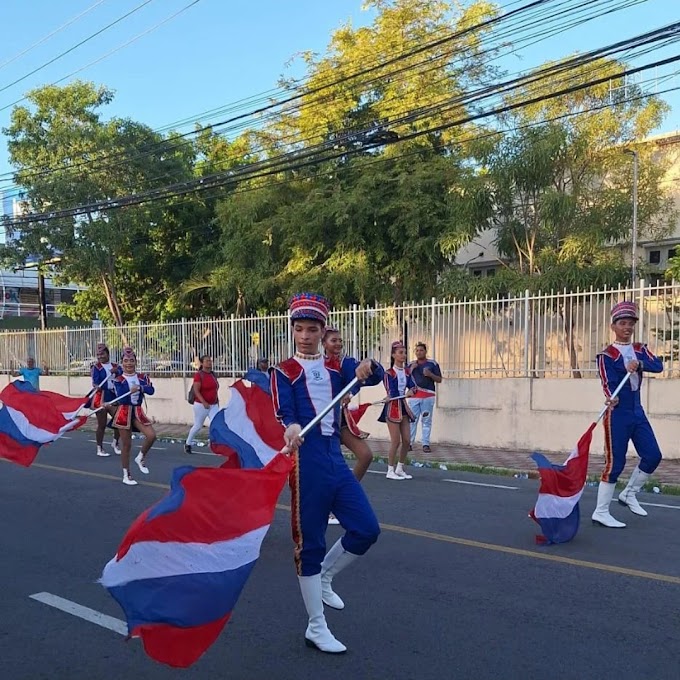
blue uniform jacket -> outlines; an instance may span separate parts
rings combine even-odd
[[[271,389],[274,406],[278,420],[286,427],[295,423],[304,428],[317,414],[307,389],[304,369],[293,357],[275,367],[271,374]],[[355,377],[356,367],[360,362],[354,358],[345,356],[339,361],[325,357],[324,366],[330,375],[333,398]],[[384,373],[383,367],[373,361],[373,373],[363,384],[368,386],[379,385],[383,379]],[[340,433],[339,426],[340,404],[335,407],[334,436],[339,438]],[[307,441],[312,437],[322,437],[320,424],[306,436]]]
[[[629,380],[618,394],[619,401],[617,409],[630,410],[641,408],[640,397],[640,391],[642,386],[643,372],[658,373],[663,371],[663,361],[651,353],[645,344],[639,343],[634,343],[633,348],[640,365],[638,371],[640,383],[638,390],[633,391]],[[610,345],[597,356],[598,369],[605,397],[609,398],[623,379],[627,372],[623,356],[614,345]]]
[[[153,395],[155,391],[150,379],[146,374],[137,373],[137,376],[139,380],[142,397],[146,395]],[[114,379],[114,385],[116,392],[116,397],[121,397],[129,391],[129,386],[123,374]],[[121,399],[117,402],[122,405],[132,405],[132,395],[129,394]]]

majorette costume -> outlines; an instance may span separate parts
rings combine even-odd
[[[358,422],[366,407],[352,408],[348,405],[341,407],[340,416],[340,429],[347,428],[351,434],[361,439],[365,439],[369,437],[369,433],[363,431],[358,427]],[[348,370],[342,368],[343,363],[349,358],[344,354],[339,357],[326,357],[328,362],[336,362],[341,372]],[[326,334],[333,333],[339,333],[339,329],[332,327],[326,327]],[[351,392],[351,396],[355,396],[360,391],[360,386],[357,385]],[[349,361],[354,362],[355,360],[350,358]]]
[[[155,390],[148,376],[140,373],[129,375],[123,373],[114,380],[114,385],[117,397],[121,397],[112,419],[113,428],[138,430],[135,426],[135,420],[143,425],[151,424],[143,409],[143,402],[145,395],[153,395]],[[139,391],[132,394],[127,394],[134,385],[139,385]],[[125,351],[134,356],[133,352],[128,347]]]
[[[340,410],[338,406],[326,416],[317,427],[305,436],[303,443],[294,455],[294,466],[290,478],[292,497],[292,529],[295,546],[295,560],[301,591],[309,617],[309,623],[305,636],[308,645],[330,653],[340,653],[347,650],[328,630],[323,611],[323,603],[340,610],[345,605],[333,591],[331,585],[332,578],[359,556],[364,554],[377,539],[380,530],[376,517],[362,488],[341,454],[338,422]],[[353,379],[359,362],[346,356],[342,362],[321,356],[297,354],[278,365],[271,373],[272,398],[278,419],[286,427],[297,424],[303,427]],[[328,314],[328,302],[321,296],[303,293],[293,296],[290,306],[291,321],[314,320],[325,326]],[[346,530],[345,535],[326,553],[325,533],[331,511]],[[373,362],[373,373],[364,384],[377,385],[383,378],[383,368]]]
[[[95,409],[116,399],[116,393],[114,385],[114,378],[122,373],[122,366],[112,362],[105,364],[98,362],[91,367],[91,374],[93,387],[96,387],[102,383],[105,378],[109,378],[102,388],[98,389],[93,396],[90,408]],[[97,346],[97,354],[104,351],[108,352],[108,348],[105,344],[101,343]]]
[[[405,367],[401,369],[393,367],[385,371],[384,379],[384,383],[388,399],[394,399],[393,401],[388,401],[384,406],[378,421],[383,423],[388,422],[401,423],[404,416],[407,416],[411,423],[415,420],[406,398],[399,399],[395,399],[397,397],[403,397],[407,391],[416,387],[409,368]],[[398,344],[394,343],[393,349]]]
[[[599,373],[605,397],[609,398],[626,375],[628,363],[636,359],[640,365],[618,394],[618,404],[604,415],[605,445],[605,464],[598,492],[597,508],[592,517],[593,521],[614,528],[626,526],[609,514],[609,505],[613,496],[616,482],[625,466],[628,445],[631,440],[640,458],[639,464],[633,472],[627,486],[619,495],[619,501],[637,515],[646,516],[647,512],[640,506],[636,496],[646,481],[659,465],[662,455],[654,433],[642,406],[640,394],[644,372],[659,373],[663,370],[663,361],[651,353],[645,344],[639,343],[626,344],[615,342],[598,355],[597,360]],[[622,319],[638,319],[637,306],[631,302],[621,302],[614,306],[611,313],[612,324]]]

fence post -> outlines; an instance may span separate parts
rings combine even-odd
[[[290,316],[290,310],[287,313],[287,323],[288,345],[288,352],[287,356],[292,358],[294,351],[294,343],[293,339],[292,326]]]
[[[646,283],[644,279],[640,279],[639,285],[638,296],[639,321],[638,325],[638,329],[636,333],[637,336],[642,342],[644,337],[644,315],[645,287]]]
[[[352,310],[352,357],[359,358],[358,345],[357,311],[357,305],[353,303]]]
[[[235,349],[236,345],[235,324],[235,316],[232,312],[230,319],[230,337],[231,345],[232,373],[232,377],[236,377],[236,353]]]
[[[432,358],[436,360],[436,351],[435,347],[436,337],[436,297],[433,296],[431,300],[431,354]]]
[[[530,313],[530,298],[529,300],[530,292],[526,288],[524,298],[524,377],[529,377],[530,361],[530,350],[529,346],[530,340],[530,321],[529,317]]]
[[[186,318],[183,317],[181,321],[181,327],[180,340],[182,349],[180,354],[182,363],[182,376],[184,380],[184,387],[186,393],[186,380],[187,374],[188,356]]]

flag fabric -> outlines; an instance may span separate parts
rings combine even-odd
[[[211,449],[214,453],[228,457],[224,467],[261,468],[268,464],[284,447],[283,433],[285,429],[276,418],[268,385],[249,381],[239,380],[230,389],[230,396],[226,407],[217,413],[211,422],[209,434]]]
[[[239,467],[202,468],[187,466],[174,469],[170,492],[158,503],[143,513],[131,526],[114,557],[105,567],[100,581],[124,610],[129,636],[141,638],[146,653],[156,661],[175,667],[189,667],[213,644],[226,624],[258,558],[261,544],[273,519],[277,500],[292,468],[291,459],[279,452],[283,447],[283,427],[276,421],[271,400],[262,388],[239,381],[231,388],[230,404],[212,419],[221,421],[218,427],[211,426],[211,436],[225,437],[216,444],[232,453]]]
[[[343,413],[345,424],[353,435],[362,439],[368,438],[369,434],[361,430],[358,425],[359,422],[362,417],[371,404],[367,403],[360,405],[356,405],[351,403],[347,406],[343,407]]]
[[[532,456],[539,469],[540,481],[539,498],[529,516],[539,524],[543,533],[536,537],[536,542],[542,544],[551,544],[564,543],[573,539],[578,531],[580,518],[579,501],[586,483],[590,447],[596,423],[593,423],[580,439],[576,447],[563,465],[554,464],[542,454],[535,452]]]
[[[0,392],[0,457],[4,458],[26,467],[33,463],[41,446],[53,442],[65,433],[83,425],[88,418],[85,416],[73,417],[87,402],[87,397],[69,397],[53,392],[36,390],[28,381],[14,381]]]

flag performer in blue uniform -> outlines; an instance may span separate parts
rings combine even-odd
[[[376,517],[360,484],[348,466],[341,453],[339,426],[340,397],[351,390],[358,380],[368,385],[379,385],[385,375],[382,367],[368,359],[362,361],[325,357],[318,351],[328,318],[328,301],[320,295],[301,293],[293,296],[290,303],[290,315],[296,349],[295,355],[279,364],[271,373],[271,393],[277,417],[285,427],[284,439],[292,451],[294,464],[290,479],[292,502],[292,530],[295,547],[295,561],[302,595],[309,618],[305,639],[307,645],[328,653],[343,653],[347,648],[329,631],[324,614],[324,604],[337,609],[345,608],[343,601],[332,589],[332,578],[366,552],[377,539],[380,531]],[[330,512],[338,518],[346,533],[326,552],[325,535]],[[335,406],[308,432],[306,426],[334,402]]]
[[[626,524],[615,519],[610,513],[609,507],[613,497],[616,483],[625,466],[628,445],[631,440],[641,460],[632,473],[627,485],[617,498],[620,504],[626,506],[636,515],[644,516],[648,514],[637,501],[637,494],[661,462],[662,455],[655,436],[641,403],[640,393],[644,372],[659,373],[663,370],[663,361],[650,352],[646,344],[633,341],[633,335],[638,318],[638,311],[635,303],[624,301],[613,306],[611,313],[611,327],[616,340],[597,356],[599,374],[607,404],[609,408],[604,418],[605,442],[605,465],[598,490],[597,505],[592,517],[594,523],[611,528],[624,528]],[[620,383],[628,372],[630,377],[617,396],[611,395]]]

